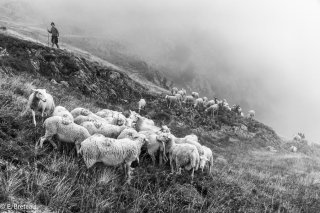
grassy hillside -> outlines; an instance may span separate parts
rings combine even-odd
[[[169,110],[161,96],[149,93],[147,89],[125,78],[125,74],[120,74],[128,84],[122,84],[125,91],[132,91],[129,95],[118,88],[118,81],[111,81],[111,75],[105,75],[103,83],[95,84],[95,90],[104,92],[104,88],[114,86],[117,98],[110,95],[104,97],[99,93],[84,92],[82,85],[92,89],[90,82],[102,81],[98,75],[93,75],[99,70],[108,69],[99,65],[95,68],[89,69],[81,79],[90,79],[88,82],[77,81],[75,75],[69,77],[63,71],[64,67],[69,66],[69,61],[78,60],[70,54],[68,60],[59,60],[66,52],[50,49],[32,43],[0,36],[2,42],[0,46],[6,48],[10,55],[1,57],[0,63],[0,203],[29,203],[38,205],[38,212],[52,211],[67,212],[317,212],[320,208],[319,194],[320,190],[320,171],[319,146],[305,143],[283,142],[272,129],[259,122],[240,118],[226,111],[219,111],[216,124],[204,113],[185,108]],[[70,144],[60,143],[57,151],[48,143],[36,153],[34,147],[35,143],[45,133],[41,125],[34,128],[30,113],[22,115],[32,88],[46,88],[49,93],[53,95],[56,105],[61,105],[70,110],[80,106],[95,111],[101,108],[111,108],[126,113],[128,109],[137,109],[136,100],[140,98],[140,94],[146,97],[148,104],[142,114],[155,120],[158,125],[167,124],[176,136],[183,136],[192,132],[199,136],[201,143],[211,148],[215,154],[215,163],[211,174],[196,172],[194,182],[190,183],[190,174],[185,171],[180,175],[170,175],[169,165],[153,167],[150,158],[142,152],[140,165],[134,164],[132,185],[123,185],[123,173],[121,169],[108,167],[99,164],[87,171],[81,158],[76,157],[74,147]],[[26,54],[30,45],[35,49],[40,48],[54,56],[52,60],[39,59],[40,67],[55,63],[57,77],[53,77],[52,69],[32,69],[29,62],[34,59]],[[299,149],[298,153],[288,153],[288,147],[295,143]],[[69,83],[69,87],[51,82],[52,78]],[[274,146],[279,152],[269,152],[264,148],[269,145]],[[90,62],[82,59],[84,64]]]

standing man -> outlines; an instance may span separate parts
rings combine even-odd
[[[52,22],[51,25],[51,30],[48,29],[48,32],[52,34],[51,40],[52,44],[52,47],[54,47],[54,43],[56,45],[59,50],[58,40],[59,34],[59,32],[57,28],[56,29],[54,22]]]

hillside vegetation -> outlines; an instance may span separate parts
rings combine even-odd
[[[69,52],[49,48],[41,45],[0,34],[0,45],[2,50],[6,49],[6,54],[1,54],[0,65],[0,203],[26,203],[36,204],[39,212],[215,212],[317,212],[320,208],[319,194],[320,190],[320,161],[319,156],[320,147],[316,145],[309,145],[305,142],[283,142],[272,129],[257,121],[238,117],[233,112],[219,111],[215,122],[203,112],[183,107],[169,110],[161,94],[149,91],[146,87],[136,82],[120,71],[87,60]],[[214,151],[215,163],[211,174],[196,172],[194,181],[190,183],[190,175],[185,171],[180,175],[169,175],[169,165],[153,167],[150,158],[142,151],[140,165],[134,165],[133,179],[131,185],[124,185],[122,169],[107,167],[99,164],[87,170],[81,158],[77,158],[73,146],[69,144],[59,143],[59,150],[54,150],[48,142],[37,153],[34,148],[36,141],[45,133],[41,124],[34,128],[30,114],[22,115],[32,88],[46,88],[49,93],[53,95],[56,105],[61,105],[70,110],[80,106],[95,112],[102,108],[114,109],[126,113],[129,109],[137,111],[137,101],[142,97],[147,100],[147,107],[141,114],[152,119],[157,125],[166,124],[177,137],[192,133],[199,135],[201,143],[209,147]],[[298,153],[292,153],[286,150],[293,144],[298,147]],[[276,148],[278,152],[269,152],[264,148],[270,145]]]

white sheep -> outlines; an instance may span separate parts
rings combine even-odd
[[[204,155],[201,155],[200,158],[200,168],[202,171],[202,173],[206,164],[207,163],[208,163],[209,169],[209,173],[211,173],[211,169],[213,165],[213,154],[211,149],[205,146],[202,146],[202,147],[204,151]]]
[[[39,111],[40,112],[43,120],[44,116],[51,116],[55,108],[55,104],[53,98],[50,94],[46,92],[46,89],[32,89],[33,93],[29,96],[29,98],[26,110],[25,111],[23,114],[25,114],[30,108],[32,113],[33,119],[33,123],[35,127],[36,125],[35,113]]]
[[[241,112],[243,115],[242,110],[240,106],[241,105],[233,105],[231,109],[231,111],[235,112],[236,114],[241,116]]]
[[[181,138],[175,137],[175,136],[171,134],[171,138],[173,139],[175,143],[180,144],[181,144],[185,143],[194,145],[197,149],[200,156],[204,154],[204,151],[202,145],[200,144],[197,136],[193,134],[187,135],[185,137]]]
[[[225,109],[229,111],[231,111],[231,108],[228,103],[226,99],[223,99],[220,103],[221,106]]]
[[[89,116],[88,115],[93,113],[89,110],[84,108],[78,107],[71,111],[71,113],[74,119],[75,119],[79,116],[81,115],[85,116]]]
[[[174,95],[176,95],[178,92],[178,88],[177,87],[173,87],[171,90],[171,94]]]
[[[290,151],[296,153],[297,151],[297,147],[295,146],[291,146],[289,149]]]
[[[194,108],[200,109],[200,108],[204,106],[204,102],[202,98],[197,98],[195,101]]]
[[[195,92],[192,92],[191,95],[194,96],[192,97],[196,99],[199,98],[199,93]]]
[[[157,142],[156,136],[162,133],[170,133],[170,129],[166,126],[162,126],[162,128],[158,131],[157,132],[151,131],[141,131],[138,133],[145,135],[147,139],[147,141],[146,145],[148,154],[151,156],[152,162],[154,166],[155,164],[156,159],[155,155],[159,152],[159,165],[162,165],[162,161],[164,160],[166,161],[165,149],[165,145],[162,141],[162,143]]]
[[[184,143],[182,144],[177,144],[173,139],[171,134],[163,133],[157,136],[157,140],[160,142],[164,142],[166,147],[166,150],[168,150],[170,163],[171,173],[174,173],[174,165],[175,163],[176,170],[180,175],[181,173],[181,167],[183,167],[187,170],[192,170],[191,174],[191,178],[193,181],[194,175],[194,171],[198,171],[200,161],[200,157],[197,148],[193,145]]]
[[[90,136],[88,130],[83,127],[72,122],[70,123],[65,122],[63,117],[58,116],[54,116],[46,119],[44,123],[45,131],[45,135],[37,142],[40,143],[40,148],[42,148],[44,140],[48,140],[53,145],[55,149],[57,148],[56,144],[52,141],[52,137],[55,136],[61,141],[71,143],[75,143],[76,151],[77,149],[77,154],[79,154],[80,143]],[[38,146],[38,144],[36,144],[36,149]]]
[[[181,102],[183,101],[183,96],[181,94],[177,94],[174,96],[178,98],[177,99]]]
[[[168,107],[170,108],[171,105],[181,105],[181,103],[179,99],[180,98],[176,96],[172,96],[166,95],[165,98],[167,102]]]
[[[73,110],[72,109],[71,113],[73,116],[76,122],[76,123],[80,124],[84,122],[85,121],[96,121],[100,123],[107,124],[119,125],[120,126],[126,123],[126,119],[125,116],[120,113],[117,112],[117,113],[112,112],[113,117],[104,117],[105,114],[100,116],[100,115],[95,114],[89,110],[87,109],[81,108],[77,108]],[[84,117],[77,118],[80,116],[86,116],[86,118]]]
[[[208,99],[207,97],[203,97],[202,100],[203,98],[204,103],[207,103]]]
[[[255,111],[253,110],[249,110],[248,113],[247,117],[250,119],[253,119],[255,115]]]
[[[146,105],[146,103],[145,99],[140,99],[140,101],[138,103],[138,110],[140,114],[141,109],[144,109]]]
[[[83,157],[85,164],[88,169],[98,162],[101,162],[108,166],[115,166],[122,165],[124,169],[126,178],[128,183],[130,183],[131,177],[131,163],[136,160],[139,162],[139,157],[142,147],[146,141],[145,135],[138,134],[131,139],[127,138],[121,139],[116,139],[108,138],[100,134],[96,134],[86,139],[86,140],[81,143],[80,153]]]
[[[106,123],[102,123],[98,121],[94,122],[90,121],[87,121],[81,124],[81,126],[82,126],[88,130],[88,131],[91,135],[99,133],[100,134],[104,135],[105,137],[116,138],[117,138],[124,129],[129,127],[123,126],[119,126]]]
[[[132,128],[127,128],[123,130],[117,138],[117,139],[130,138],[132,139],[138,132],[134,129]]]
[[[212,105],[205,109],[205,112],[208,113],[208,112],[212,114],[211,115],[214,117],[215,113],[219,110],[219,105],[217,104],[213,104],[215,105]]]
[[[184,101],[185,104],[188,105],[193,105],[195,100],[193,96],[187,95],[189,96],[185,96]]]
[[[211,101],[207,101],[205,105],[206,109],[207,108],[215,104],[216,104],[215,100],[209,100]]]
[[[178,91],[177,94],[179,94],[183,97],[187,96],[186,95],[186,90],[184,89],[182,89]]]
[[[118,125],[120,126],[125,124],[126,120],[126,117],[120,112],[112,110],[106,109],[102,109],[104,110],[101,110],[94,114],[106,120],[111,124]]]
[[[143,131],[155,131],[153,132],[161,131],[170,132],[170,129],[166,126],[162,126],[161,128],[157,126],[155,126],[154,121],[141,116],[138,116],[136,121],[135,128],[138,132]]]
[[[70,120],[72,122],[74,122],[74,119],[72,115],[65,107],[61,106],[56,106],[52,115],[53,116],[58,116],[63,117]]]
[[[92,122],[96,121],[96,120],[88,116],[78,115],[80,116],[78,116],[74,119],[74,123],[78,124],[79,125],[80,125],[85,122],[87,121],[91,121]]]
[[[294,141],[298,141],[298,142],[302,141],[302,139],[300,135],[295,135],[293,138]]]
[[[127,120],[125,116],[120,112],[113,111],[112,113],[99,115],[98,116],[104,119],[104,121],[105,121],[110,124],[121,126],[123,125],[127,125]],[[98,114],[94,114],[96,115]],[[98,118],[97,120],[99,120]]]
[[[97,115],[101,117],[107,117],[114,114],[114,113],[118,113],[117,112],[109,109],[103,109],[95,113]]]

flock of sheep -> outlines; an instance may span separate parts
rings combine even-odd
[[[193,134],[180,138],[175,137],[167,126],[157,127],[153,120],[144,117],[134,111],[130,111],[130,115],[126,117],[120,112],[104,109],[95,113],[83,108],[76,108],[69,112],[64,106],[55,106],[53,98],[45,89],[34,89],[30,96],[26,112],[31,109],[33,117],[33,122],[35,126],[37,125],[35,115],[37,111],[41,112],[42,118],[47,117],[43,124],[45,131],[45,135],[38,140],[36,144],[36,149],[42,148],[44,142],[49,141],[55,149],[57,146],[52,139],[55,135],[59,141],[74,143],[76,150],[78,156],[82,156],[87,168],[92,167],[96,162],[101,162],[108,166],[122,166],[125,172],[126,182],[130,183],[132,170],[131,163],[136,160],[139,162],[139,156],[143,145],[151,157],[154,167],[158,156],[160,165],[169,159],[171,172],[175,170],[181,174],[181,168],[191,171],[191,178],[193,181],[194,172],[201,168],[202,172],[207,165],[210,173],[213,162],[213,153],[209,148],[200,144],[197,136]],[[145,107],[146,101],[142,98],[138,103],[139,107],[139,111]]]
[[[183,103],[187,107],[193,106],[194,108],[199,110],[203,110],[207,113],[211,113],[212,116],[214,116],[220,108],[223,108],[230,111],[233,111],[239,115],[243,117],[244,117],[244,115],[240,106],[238,105],[233,105],[231,108],[225,99],[219,101],[217,97],[212,100],[208,100],[207,96],[202,98],[199,97],[199,93],[195,92],[192,92],[191,95],[187,95],[185,89],[183,89],[179,90],[178,88],[174,87],[173,87],[171,91],[171,95],[166,95],[165,98],[167,101],[167,105],[170,109],[171,106],[179,106],[181,107]],[[255,111],[253,110],[249,110],[247,117],[252,119],[255,115]]]

